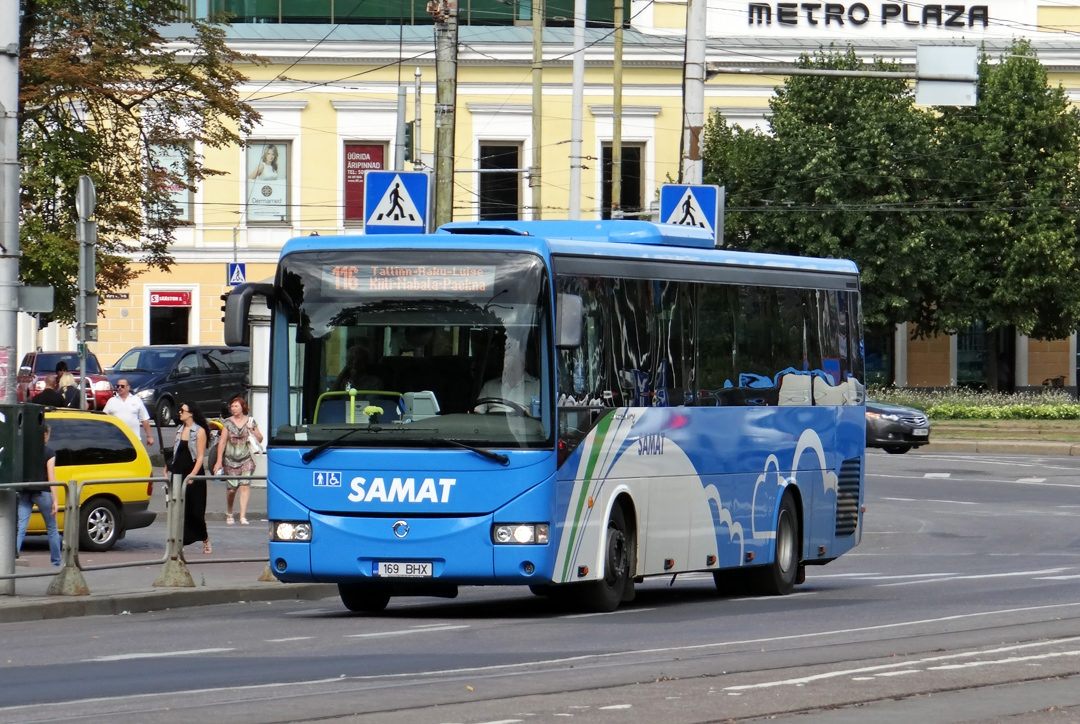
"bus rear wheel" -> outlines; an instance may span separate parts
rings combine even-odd
[[[349,611],[361,613],[375,613],[383,611],[389,602],[390,594],[375,590],[368,586],[356,584],[338,584],[340,598]]]
[[[752,588],[760,595],[786,595],[792,593],[799,570],[799,547],[800,535],[798,517],[793,496],[786,493],[781,502],[776,528],[775,543],[775,553],[773,562],[752,570]]]
[[[604,576],[597,580],[583,585],[580,600],[582,607],[589,611],[602,612],[610,612],[615,610],[624,598],[628,585],[633,585],[630,581],[630,539],[627,532],[624,513],[617,503],[613,508],[608,522],[605,555]]]

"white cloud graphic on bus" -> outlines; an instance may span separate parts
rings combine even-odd
[[[393,477],[388,490],[384,477],[375,477],[366,489],[367,479],[357,476],[350,481],[350,487],[353,492],[347,496],[350,502],[371,502],[376,501],[386,503],[398,502],[403,503],[418,503],[427,501],[433,503],[448,503],[450,490],[456,483],[456,478],[424,478],[418,491],[415,478]]]

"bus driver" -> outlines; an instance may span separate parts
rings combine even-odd
[[[482,413],[519,413],[530,414],[532,399],[540,395],[540,381],[525,370],[525,341],[508,336],[506,343],[502,375],[485,382],[480,391],[474,411]]]

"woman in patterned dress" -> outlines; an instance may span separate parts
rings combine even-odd
[[[225,420],[219,444],[217,461],[214,467],[217,475],[222,475],[227,478],[227,507],[226,524],[234,525],[233,509],[237,491],[239,489],[240,525],[249,525],[246,514],[250,493],[250,481],[246,479],[254,473],[256,466],[249,439],[252,435],[260,444],[264,439],[255,421],[250,415],[248,405],[240,396],[233,398],[228,405],[232,416]]]

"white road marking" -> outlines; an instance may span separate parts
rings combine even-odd
[[[951,473],[945,472],[946,473],[935,472],[933,473],[924,473],[923,477],[926,478],[942,479],[946,479],[951,477]]]
[[[1080,488],[1080,483],[1074,483],[1044,482],[1040,483],[1020,482],[1015,479],[965,478],[963,483],[981,483],[1015,485],[1025,485],[1049,487]],[[866,477],[871,478],[895,479],[915,481],[924,479],[908,475],[894,475],[870,473],[866,473]],[[1075,474],[1076,470],[1072,470],[1071,473]]]
[[[467,625],[439,625],[441,626],[419,629],[416,628],[404,630],[345,635],[346,638],[371,638],[384,637],[445,631],[465,629],[470,627]]]
[[[486,722],[482,722],[478,724],[516,724],[524,720],[518,719],[506,719],[504,720],[497,720]]]
[[[877,572],[870,572],[866,573],[849,573],[833,574],[815,575],[813,576],[815,580],[825,578],[861,577],[883,575]]]
[[[630,704],[621,704],[617,705],[613,705],[598,707],[599,710],[616,710],[629,709],[633,706]]]
[[[1046,481],[1046,478],[1034,477],[1027,478],[1021,478],[1016,480],[1017,483],[1041,483]]]
[[[282,638],[276,639],[272,639],[264,640],[267,642],[276,643],[296,641],[313,639],[315,637],[309,636],[299,636],[297,637]]]
[[[864,580],[886,580],[909,579],[928,578],[950,576],[955,576],[958,574],[952,573],[926,573],[922,574],[887,575],[877,575],[863,579]]]
[[[878,677],[883,677],[900,676],[910,674],[920,673],[920,670],[914,669],[910,669],[906,670],[887,672],[883,672],[876,675]]]
[[[964,669],[984,666],[1015,663],[1064,657],[1080,656],[1080,650],[1072,650],[1074,651],[1056,652],[1050,652],[1037,656],[1013,657],[997,660],[972,662],[968,662],[961,664],[956,664],[928,667],[928,670],[951,670]]]
[[[962,501],[938,499],[933,499],[921,498],[917,499],[911,498],[906,498],[886,497],[882,499],[884,500],[896,502],[910,502],[927,503],[927,502],[963,505],[977,505],[978,503],[967,501]]]
[[[610,612],[602,612],[564,615],[559,617],[565,619],[572,619],[625,614],[629,614],[657,610],[654,608],[642,608],[640,609],[634,609],[618,610]]]
[[[769,681],[756,684],[738,685],[730,687],[725,687],[725,691],[763,689],[792,685],[799,686],[813,682],[844,676],[874,672],[875,676],[880,676],[888,670],[900,667],[909,667],[941,661],[945,661],[1026,649],[1039,646],[1046,646],[1080,640],[1080,636],[1056,641],[1044,641],[1014,645],[995,649],[964,652],[920,659],[913,661],[901,662],[843,670],[839,670],[791,679]],[[1055,654],[1050,653],[1043,656],[1048,657]]]
[[[849,641],[852,634],[954,622],[971,619],[1026,613],[1076,609],[1080,602],[1064,603],[990,610],[929,619],[920,619],[845,629],[836,629],[755,639],[719,641],[675,647],[628,650],[553,659],[532,660],[518,663],[436,670],[406,673],[380,674],[351,677],[352,681],[361,682],[412,679],[421,680],[428,677],[484,673],[493,674],[508,673],[529,668],[575,664],[588,661],[601,661],[637,655],[676,654],[687,652],[799,640],[810,640],[833,636]],[[305,681],[214,687],[168,692],[172,694],[198,695],[220,692],[255,692],[278,691],[321,684],[341,684],[341,677],[305,680]],[[33,708],[40,711],[43,707],[71,710],[81,704],[114,701],[130,702],[139,699],[147,699],[162,696],[158,693],[137,694],[127,693],[120,696],[86,698],[72,701],[46,702],[5,707],[0,706],[0,712],[9,712]],[[1080,638],[1059,640],[1055,643],[1069,643]]]
[[[945,581],[964,580],[975,580],[991,578],[998,578],[1032,576],[1046,575],[1058,573],[1069,569],[1067,568],[1055,568],[1032,571],[1019,571],[1003,573],[992,573],[975,575],[955,576],[925,580],[916,580],[893,583],[880,584],[876,587],[886,587],[919,584],[922,583],[933,583]]]
[[[316,609],[308,609],[299,611],[285,612],[284,615],[293,616],[307,615],[327,613],[330,612],[330,609],[320,608]]]
[[[85,662],[106,662],[126,660],[180,656],[234,651],[236,648],[211,648],[207,649],[146,653],[115,654],[82,660]]]
[[[1039,577],[1034,580],[1069,580],[1080,579],[1080,574],[1075,574],[1071,575],[1051,576]]]

